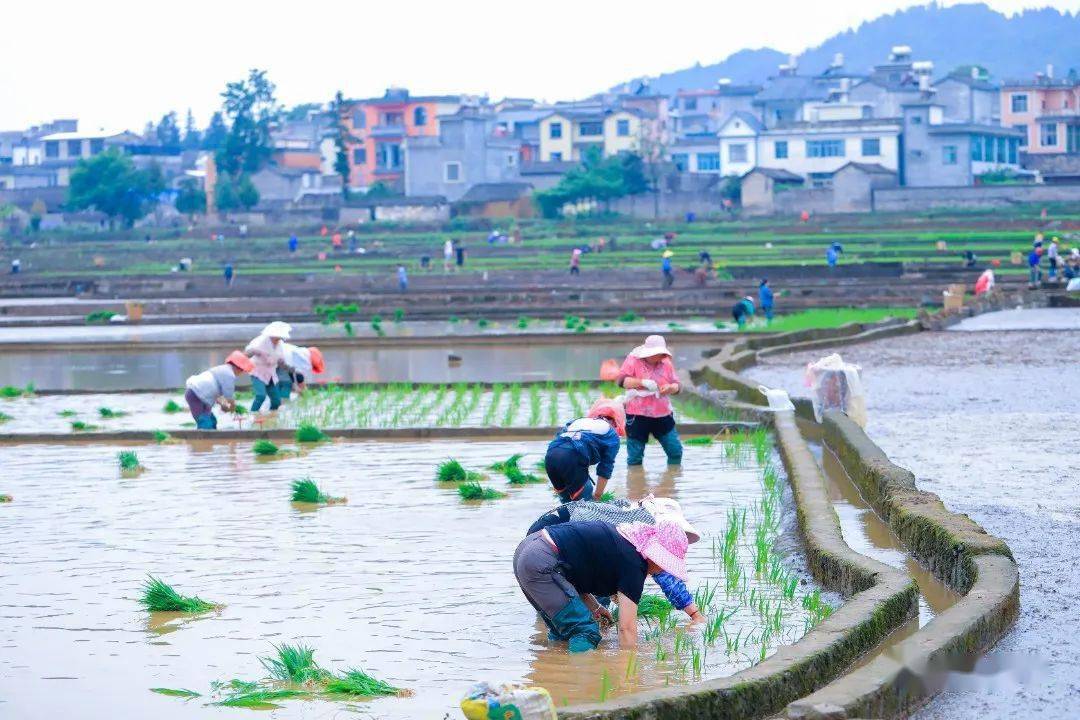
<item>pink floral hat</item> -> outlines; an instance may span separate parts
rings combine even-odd
[[[642,556],[652,561],[666,572],[684,581],[688,578],[685,560],[688,547],[687,535],[679,525],[669,520],[663,519],[655,525],[639,522],[619,524],[616,528],[620,535],[630,542]]]

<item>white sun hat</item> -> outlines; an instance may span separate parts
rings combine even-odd
[[[273,321],[264,328],[261,334],[270,337],[277,337],[286,340],[290,339],[291,332],[292,328],[289,324],[282,321]]]
[[[651,513],[658,523],[662,520],[673,522],[679,526],[686,534],[690,544],[698,542],[701,536],[699,532],[684,516],[679,502],[670,498],[658,498],[651,495],[641,501],[641,506]]]
[[[644,343],[634,348],[630,354],[637,358],[642,359],[659,355],[666,355],[672,358],[672,354],[667,347],[664,337],[660,335],[651,335],[646,338]]]

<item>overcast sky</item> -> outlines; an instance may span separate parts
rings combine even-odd
[[[769,46],[794,54],[862,21],[918,3],[901,0],[756,0],[752,2],[709,0],[356,0],[349,2],[322,0],[187,0],[165,4],[159,0],[52,0],[48,2],[4,3],[0,25],[0,130],[17,129],[59,117],[79,117],[82,129],[141,129],[147,121],[175,108],[182,118],[190,106],[201,126],[220,103],[219,94],[227,81],[242,78],[251,67],[267,69],[283,104],[328,100],[338,88],[351,98],[378,95],[389,85],[402,85],[415,94],[455,92],[548,99],[574,99],[642,74],[654,75],[697,63],[713,63],[740,49]],[[1080,11],[1080,0],[989,0],[988,5],[1007,13],[1044,5]]]

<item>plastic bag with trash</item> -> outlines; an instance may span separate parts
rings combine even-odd
[[[497,686],[486,682],[480,682],[473,686],[459,704],[467,720],[557,720],[557,713],[553,700],[546,689],[517,683],[505,683]]]
[[[808,364],[805,373],[805,385],[810,388],[816,420],[821,421],[823,411],[833,409],[841,410],[859,425],[865,428],[866,418],[865,393],[859,376],[860,366],[844,362],[839,354],[832,354],[816,362]]]

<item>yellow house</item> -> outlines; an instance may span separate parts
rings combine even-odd
[[[573,149],[573,121],[568,114],[556,112],[541,119],[540,124],[540,160],[545,162],[552,161],[568,161],[576,159]]]
[[[589,109],[559,110],[540,120],[540,161],[579,161],[588,147],[599,147],[605,156],[641,150],[656,133],[657,127],[656,121],[645,112],[634,108],[606,109]]]

